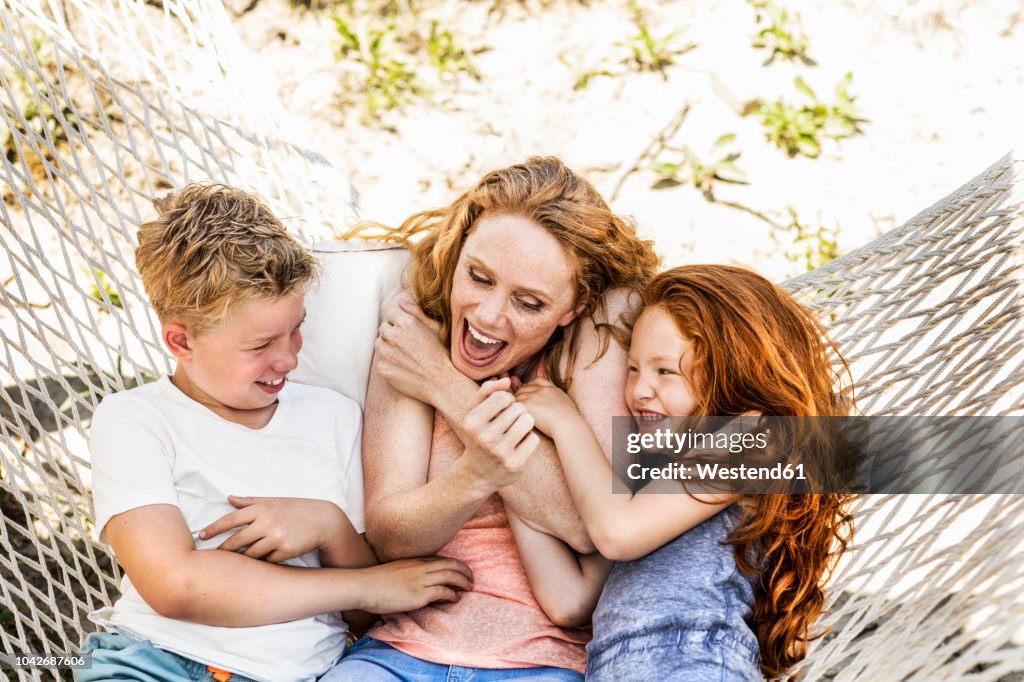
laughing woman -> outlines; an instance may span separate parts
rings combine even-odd
[[[624,415],[625,351],[612,338],[613,326],[626,327],[637,312],[639,292],[658,266],[652,243],[638,238],[632,225],[613,214],[593,186],[555,158],[536,158],[489,174],[446,208],[415,214],[387,237],[411,245],[411,294],[390,309],[378,339],[367,396],[364,433],[367,538],[382,560],[438,554],[460,559],[473,570],[473,590],[446,595],[452,602],[388,617],[352,648],[325,680],[447,679],[452,666],[471,669],[475,679],[579,680],[584,667],[586,631],[556,626],[541,610],[531,592],[510,530],[506,508],[532,527],[557,536],[581,553],[595,551],[569,496],[552,442],[533,431],[533,421],[511,391],[536,377],[545,376],[570,394],[608,453],[613,415]]]

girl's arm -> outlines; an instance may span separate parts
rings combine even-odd
[[[678,482],[655,481],[634,494],[612,491],[617,478],[596,437],[569,397],[548,381],[539,379],[521,388],[516,397],[527,406],[538,427],[554,441],[573,498],[595,545],[602,555],[616,561],[632,560],[647,554],[718,513],[737,499],[738,495],[689,495]],[[622,489],[623,484],[619,481],[616,489]],[[657,492],[674,494],[644,494]]]
[[[599,554],[579,555],[558,539],[528,527],[506,504],[506,512],[521,559],[534,595],[547,617],[556,625],[562,627],[576,627],[588,624],[601,593],[606,578],[613,564]]]

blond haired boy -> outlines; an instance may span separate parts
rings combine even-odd
[[[121,597],[112,607],[90,614],[93,621],[113,631],[88,635],[82,651],[92,653],[92,668],[75,671],[77,680],[314,680],[342,655],[348,627],[339,612],[358,609],[378,613],[408,611],[438,600],[454,600],[469,584],[468,568],[451,559],[423,559],[380,565],[362,538],[363,506],[359,408],[350,399],[330,390],[288,383],[302,343],[305,292],[317,276],[317,261],[285,231],[260,199],[230,186],[193,184],[156,204],[160,217],[140,226],[136,261],[147,293],[161,322],[162,340],[176,360],[174,375],[106,398],[93,416],[90,440],[97,529],[113,548],[125,572]]]

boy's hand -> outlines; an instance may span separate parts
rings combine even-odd
[[[555,429],[559,423],[581,418],[578,409],[570,397],[547,379],[543,378],[537,378],[523,386],[516,392],[515,397],[517,402],[525,406],[527,410],[534,420],[536,428],[553,439]]]
[[[246,556],[278,563],[327,546],[344,528],[344,512],[333,503],[318,499],[271,497],[243,497],[229,496],[228,501],[239,511],[229,513],[210,524],[200,532],[200,539],[211,538],[234,528],[245,526],[217,547],[223,551],[236,551],[243,549]]]
[[[366,602],[363,610],[380,614],[400,613],[415,610],[437,601],[456,602],[460,597],[462,592],[472,590],[472,574],[469,568],[458,560],[442,557],[431,557],[400,560],[360,570],[367,581],[364,591]]]

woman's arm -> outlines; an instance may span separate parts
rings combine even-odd
[[[689,495],[678,482],[656,480],[635,494],[612,491],[616,476],[589,424],[579,414],[574,403],[566,394],[545,379],[539,379],[521,388],[517,396],[534,417],[537,428],[551,436],[557,448],[572,496],[596,546],[604,557],[618,561],[632,560],[645,555],[713,516],[737,499],[736,495]]]
[[[467,440],[465,450],[447,469],[428,481],[433,424],[433,407],[397,392],[380,374],[375,356],[366,400],[363,446],[367,538],[381,560],[433,554],[442,548],[469,519],[483,501],[517,476],[539,441],[538,435],[532,433],[532,420],[509,392],[509,379],[487,382],[476,391],[473,408],[466,413],[462,424],[473,437]]]
[[[126,511],[111,518],[103,530],[118,559],[141,596],[155,611],[168,618],[229,627],[254,626],[291,621],[324,613],[353,609],[382,613],[405,612],[435,601],[456,601],[461,590],[471,589],[471,573],[461,562],[446,558],[414,559],[361,569],[307,568],[281,565],[218,549],[197,550],[180,509],[170,504],[154,504]]]
[[[487,448],[479,431],[480,422],[467,421],[468,414],[478,402],[478,388],[474,382],[457,371],[451,363],[448,351],[438,339],[436,326],[406,294],[389,307],[377,342],[367,398],[363,448],[367,498],[367,536],[381,558],[410,555],[408,551],[386,546],[387,541],[371,527],[371,508],[378,483],[370,469],[375,464],[370,460],[380,457],[384,475],[395,465],[386,463],[403,453],[393,442],[398,429],[390,425],[385,433],[369,434],[382,416],[387,418],[387,425],[404,424],[402,437],[406,451],[420,456],[417,447],[429,447],[434,407],[442,414],[467,448]],[[592,552],[593,546],[572,502],[552,442],[540,437],[532,455],[520,469],[515,484],[499,486],[502,497],[510,501],[527,523],[564,540],[579,551]],[[454,482],[451,503],[464,512],[468,507],[456,503],[467,497],[474,500],[472,510],[456,525],[455,518],[435,535],[430,528],[431,541],[424,537],[420,545],[427,553],[437,551],[469,517],[479,504],[478,495],[488,496],[498,488],[488,486],[472,494],[463,488],[471,483]],[[406,480],[383,485],[381,491],[384,495],[410,490],[425,483],[429,453],[424,456],[422,472],[407,471]],[[397,536],[413,535],[425,512],[421,512]],[[382,520],[386,527],[397,529],[403,525],[400,519]],[[399,454],[390,457],[384,453],[385,447]],[[425,410],[425,417],[416,416],[416,409]],[[419,434],[406,439],[414,430]]]
[[[589,623],[609,572],[613,563],[598,554],[578,555],[564,543],[558,539],[530,528],[512,511],[506,507],[506,512],[531,589],[540,606],[551,622],[560,627],[578,627]]]

